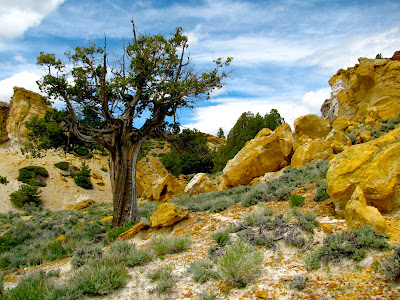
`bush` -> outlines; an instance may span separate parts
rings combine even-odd
[[[400,279],[400,247],[396,246],[394,249],[393,254],[382,263],[383,270],[386,276],[389,280],[396,280]]]
[[[190,247],[192,243],[190,236],[186,236],[179,238],[171,235],[163,236],[165,235],[161,235],[157,236],[153,236],[150,241],[150,245],[153,250],[159,255],[162,255],[181,252]]]
[[[156,283],[156,286],[148,292],[154,293],[155,292],[159,294],[168,292],[172,290],[176,283],[176,279],[172,275],[172,269],[169,267],[165,267],[154,271],[150,273],[149,272],[147,276],[151,281],[152,283]]]
[[[226,249],[225,253],[221,257],[217,265],[220,272],[223,280],[228,283],[238,287],[243,287],[252,282],[261,270],[263,259],[262,254],[248,245],[241,241],[238,242],[238,243]]]
[[[216,241],[219,246],[224,247],[226,245],[231,243],[228,230],[223,232],[217,232],[212,234],[212,238]]]
[[[329,199],[329,195],[327,193],[327,184],[326,180],[327,179],[323,180],[317,184],[317,189],[316,193],[314,197],[314,201],[317,202],[321,202],[326,200]]]
[[[18,208],[22,208],[26,207],[30,205],[37,207],[41,207],[42,203],[42,202],[39,195],[41,192],[37,186],[27,185],[29,184],[24,184],[15,192],[14,192],[9,195],[10,199],[10,200],[14,206]]]
[[[87,166],[85,162],[82,162],[81,166],[81,170],[74,175],[74,179],[75,184],[85,189],[93,189],[93,186],[90,180],[90,172],[91,170],[88,165]]]
[[[42,167],[36,166],[29,166],[19,169],[19,175],[17,178],[17,180],[29,185],[45,187],[46,185],[45,181],[39,179],[43,178],[47,178],[49,175],[46,169]]]
[[[304,214],[299,214],[298,217],[299,224],[300,228],[304,230],[309,232],[313,232],[315,227],[319,225],[319,223],[316,219],[316,216],[312,214],[308,213]]]
[[[69,162],[63,161],[65,162],[59,162],[53,165],[55,166],[55,167],[64,171],[68,171],[69,169]]]
[[[2,176],[0,176],[0,184],[2,184],[7,185],[8,181],[6,177]]]
[[[204,261],[195,261],[193,262],[192,262],[188,270],[192,275],[193,281],[197,283],[204,283],[211,279],[216,278],[218,278],[218,274],[213,270],[214,268],[214,264]]]
[[[126,241],[117,241],[112,244],[108,253],[108,257],[113,261],[119,263],[125,263],[128,267],[132,267],[143,264],[150,261],[152,259],[152,255],[151,255],[145,251],[137,249],[135,244],[130,243]]]
[[[216,297],[215,299],[214,292],[215,294],[214,290],[210,290],[210,291],[197,294],[199,300],[210,300],[217,299]]]
[[[118,238],[120,234],[128,230],[138,223],[135,221],[128,221],[130,222],[126,222],[123,226],[114,227],[107,231],[107,242],[110,243],[114,241]]]
[[[101,258],[103,254],[102,248],[100,245],[96,245],[84,244],[75,249],[72,260],[71,259],[71,264],[73,268],[78,268],[84,265],[89,261],[93,259]]]
[[[258,204],[259,202],[264,201],[268,198],[269,193],[268,192],[268,185],[266,184],[260,183],[256,185],[250,190],[249,190],[242,200],[241,202],[243,206],[247,207]]]
[[[305,197],[297,195],[291,195],[289,198],[289,200],[291,204],[291,206],[295,206],[299,207],[303,206],[305,201]]]
[[[292,289],[296,289],[300,291],[304,290],[307,286],[307,281],[308,281],[307,277],[300,275],[295,275],[293,279],[290,282],[289,280],[289,285]]]

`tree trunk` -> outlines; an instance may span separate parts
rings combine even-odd
[[[125,222],[133,220],[139,221],[140,218],[137,205],[136,182],[136,167],[137,159],[141,145],[142,145],[144,138],[143,138],[130,145],[121,145],[114,154],[110,154],[110,170],[111,184],[113,196],[113,220],[112,227],[121,226],[125,224]]]

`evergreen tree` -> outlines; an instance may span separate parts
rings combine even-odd
[[[225,135],[223,129],[220,127],[218,131],[217,136],[218,138],[222,138],[225,139]]]

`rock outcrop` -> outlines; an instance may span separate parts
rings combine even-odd
[[[321,108],[322,115],[327,118],[332,122],[341,116],[352,120],[363,121],[366,117],[371,116],[370,108],[374,108],[373,114],[375,119],[386,119],[394,117],[398,115],[400,108],[400,61],[395,59],[375,59],[359,58],[359,63],[352,68],[346,70],[340,69],[338,73],[329,80],[332,89],[331,98],[325,101]]]
[[[199,173],[194,176],[186,186],[186,187],[184,191],[185,193],[191,195],[195,195],[199,194],[206,193],[218,190],[218,186],[214,183],[210,177],[209,177],[204,173]]]
[[[328,187],[327,192],[331,199],[336,205],[336,213],[342,214],[356,187],[360,186],[365,196],[366,201],[368,205],[376,207],[380,212],[388,212],[400,206],[399,198],[400,194],[400,128],[397,128],[386,135],[366,143],[355,145],[339,154],[331,161],[327,175],[327,183]]]
[[[335,153],[339,153],[342,152],[352,145],[352,143],[351,139],[347,137],[344,133],[335,129],[332,129],[330,133],[326,136],[325,140],[330,143],[331,148],[333,149]]]
[[[189,217],[189,212],[188,208],[175,205],[176,204],[166,202],[159,205],[157,209],[150,218],[151,227],[168,227],[180,221]]]
[[[137,180],[137,193],[138,197],[142,197],[149,200],[162,202],[170,200],[176,195],[183,193],[185,186],[180,181],[167,171],[158,158],[148,155],[137,163],[137,172],[136,176]]]
[[[240,185],[248,185],[254,178],[262,176],[266,173],[277,171],[286,166],[292,154],[293,137],[291,129],[289,125],[285,123],[276,128],[274,132],[267,128],[265,128],[258,133],[255,138],[247,142],[245,146],[239,151],[233,159],[229,161],[223,171],[223,188],[228,188]]]
[[[7,103],[3,102],[0,102],[0,143],[3,143],[9,140],[7,131],[6,130],[6,123],[9,115],[9,111],[10,109]]]
[[[312,139],[320,138],[324,139],[332,129],[328,120],[324,118],[314,114],[308,114],[298,118],[294,120],[295,135],[299,138],[303,136],[303,135]]]
[[[347,202],[344,213],[348,231],[352,231],[363,227],[368,224],[377,230],[383,232],[387,232],[387,222],[378,210],[377,208],[371,206],[367,206],[366,200],[362,188],[359,186],[357,186],[354,191],[352,196],[349,202]]]
[[[334,151],[331,146],[331,143],[322,139],[314,139],[302,145],[295,151],[292,157],[291,162],[291,167],[302,168],[316,160],[328,160],[333,158]]]
[[[203,134],[206,136],[207,140],[207,145],[210,149],[215,150],[224,145],[226,145],[226,141],[225,139],[216,137],[210,134]]]
[[[8,136],[11,141],[12,145],[23,143],[26,141],[27,129],[25,126],[25,122],[30,120],[33,116],[37,116],[38,118],[42,118],[47,110],[52,109],[45,102],[40,94],[29,91],[23,88],[14,87],[14,93],[9,106],[10,107],[9,116],[7,120],[7,128]]]

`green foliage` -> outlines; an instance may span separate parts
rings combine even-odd
[[[187,249],[191,246],[192,242],[190,236],[178,237],[176,237],[172,235],[160,235],[156,236],[153,236],[150,241],[150,246],[158,255],[162,255],[181,252]]]
[[[382,59],[383,57],[381,53],[378,53],[375,58],[376,59]]]
[[[400,247],[396,246],[393,251],[392,255],[383,261],[382,266],[384,272],[386,276],[389,280],[396,280],[400,279]]]
[[[9,183],[6,177],[4,176],[0,176],[0,184],[8,185],[6,184]]]
[[[42,202],[39,196],[41,192],[37,186],[27,185],[29,184],[22,184],[18,190],[14,192],[9,195],[11,203],[16,207],[19,208],[27,209],[32,206],[40,208],[42,204]]]
[[[93,186],[90,180],[90,172],[91,170],[88,165],[84,162],[82,162],[81,166],[81,170],[77,172],[74,176],[73,181],[74,179],[75,184],[85,189],[93,189]]]
[[[135,225],[136,225],[137,222],[135,221],[129,221],[131,222],[126,222],[123,226],[119,226],[112,228],[111,229],[107,231],[107,239],[108,243],[110,243],[117,239],[121,233],[122,233],[128,230]]]
[[[228,231],[225,231],[221,232],[217,232],[212,234],[212,238],[216,241],[219,246],[223,247],[226,245],[231,243]]]
[[[292,289],[296,289],[299,291],[300,291],[304,290],[307,286],[308,278],[304,276],[300,275],[295,275],[293,279],[290,282],[289,280],[289,285]]]
[[[146,202],[139,204],[138,207],[139,213],[142,218],[149,219],[151,215],[155,212],[158,206],[158,204],[154,201],[146,201]]]
[[[103,253],[101,245],[92,245],[88,243],[84,243],[84,244],[77,247],[73,253],[73,257],[71,261],[71,264],[73,268],[78,268],[84,265],[89,261],[95,259],[103,257]]]
[[[176,283],[176,279],[172,275],[172,271],[171,267],[163,267],[147,274],[147,276],[151,281],[152,283],[156,283],[156,286],[148,292],[160,294],[170,292],[175,285]]]
[[[252,112],[243,112],[227,136],[227,144],[219,148],[215,155],[215,163],[214,172],[221,171],[225,166],[228,160],[232,159],[244,146],[246,142],[254,138],[261,129],[266,128],[273,130],[278,126],[284,122],[284,120],[276,109],[272,109],[268,115],[268,113],[263,117],[259,114],[254,115]]]
[[[377,232],[375,229],[368,225],[364,227],[356,230],[348,234],[343,232],[328,235],[325,239],[322,247],[318,249],[316,253],[311,253],[306,260],[309,269],[315,269],[319,268],[321,262],[327,264],[331,262],[335,263],[340,261],[344,258],[350,258],[356,261],[360,261],[366,256],[366,249],[371,248],[379,250],[386,250],[391,248],[387,241],[389,236],[385,234]]]
[[[225,135],[223,129],[221,127],[218,129],[217,136],[219,138],[221,138],[225,139]]]
[[[172,137],[171,142],[174,147],[166,155],[162,156],[161,161],[168,171],[170,171],[174,176],[178,176],[181,174],[208,173],[212,171],[214,164],[211,152],[207,145],[207,139],[204,134],[196,130],[184,129],[181,133]]]
[[[124,241],[117,241],[110,245],[110,249],[107,255],[111,261],[118,263],[124,263],[126,266],[131,267],[144,264],[152,260],[152,255],[147,252],[143,250],[137,249],[135,244]]]
[[[267,199],[269,195],[268,190],[268,185],[263,183],[259,183],[255,185],[244,195],[241,202],[243,206],[248,207],[254,205]]]
[[[63,161],[64,162],[59,162],[53,165],[55,166],[55,167],[64,171],[68,171],[69,169],[69,162]]]
[[[304,214],[299,214],[298,217],[299,224],[300,228],[304,230],[309,232],[313,232],[315,227],[319,225],[319,223],[316,219],[316,216],[312,214],[308,213]]]
[[[210,289],[212,290],[207,291],[209,292],[204,292],[197,294],[198,298],[196,299],[201,300],[210,300],[217,299],[216,297],[215,299],[214,292],[215,294],[214,290]]]
[[[329,195],[327,193],[327,184],[326,179],[319,181],[317,185],[317,189],[316,193],[314,197],[314,201],[317,202],[321,202],[326,200],[329,199]]]
[[[204,283],[212,279],[218,278],[218,274],[214,270],[214,264],[211,263],[206,261],[193,261],[190,265],[190,266],[188,270],[192,275],[193,281],[197,283]]]
[[[217,265],[219,270],[221,274],[222,279],[226,282],[235,286],[243,287],[250,283],[257,277],[261,270],[263,259],[262,254],[258,251],[253,249],[252,247],[241,241],[238,242],[238,243],[227,248],[225,252],[219,260]]]
[[[19,175],[17,178],[17,180],[27,184],[29,184],[33,186],[38,186],[45,187],[46,185],[47,184],[43,181],[45,180],[40,180],[40,178],[47,178],[49,175],[46,169],[42,167],[36,166],[29,166],[19,169]]]
[[[305,197],[297,195],[292,195],[289,197],[289,201],[291,205],[291,206],[295,206],[299,207],[303,206],[305,201]]]

